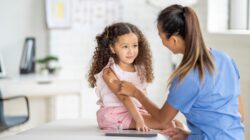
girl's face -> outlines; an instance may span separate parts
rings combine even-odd
[[[118,58],[118,63],[122,65],[131,65],[134,61],[138,55],[139,46],[138,45],[138,40],[137,36],[133,33],[130,33],[122,35],[117,38],[117,42],[111,47],[110,46],[112,53],[116,54]]]

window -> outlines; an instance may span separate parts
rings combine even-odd
[[[250,0],[229,0],[228,4],[229,10],[229,17],[228,15],[229,21],[229,26],[228,24],[229,29],[238,29],[249,30],[249,2]]]
[[[241,33],[239,34],[245,33],[250,34],[250,0],[209,0],[208,3],[208,30],[210,32],[220,32],[229,33],[227,32],[234,33]]]

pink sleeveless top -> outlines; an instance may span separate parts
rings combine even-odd
[[[123,104],[109,88],[106,84],[102,76],[103,76],[103,70],[106,68],[111,68],[119,79],[122,80],[127,81],[133,84],[136,88],[140,90],[145,94],[146,94],[146,91],[147,83],[145,80],[141,80],[140,76],[139,75],[140,68],[139,66],[135,66],[136,72],[127,72],[123,70],[118,66],[120,65],[115,64],[114,59],[111,57],[109,60],[108,64],[104,67],[102,71],[95,75],[96,83],[95,91],[99,99],[96,104],[106,107],[124,106],[123,105]],[[137,107],[141,107],[142,106],[138,100],[132,97],[131,97],[133,101]]]

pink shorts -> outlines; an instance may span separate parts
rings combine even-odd
[[[129,129],[129,127],[132,121],[132,117],[128,111],[126,107],[122,106],[118,106],[120,107],[101,107],[97,112],[97,121],[100,129],[117,129],[118,123],[120,121],[122,123],[123,129]],[[148,114],[146,110],[141,108],[137,108],[140,113],[143,114]]]

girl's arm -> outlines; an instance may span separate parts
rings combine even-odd
[[[243,122],[244,121],[244,117],[245,113],[244,112],[243,103],[241,97],[241,96],[238,97],[239,107],[239,111],[241,115],[241,121]]]
[[[110,89],[118,98],[125,106],[128,110],[130,114],[131,114],[133,119],[135,120],[136,124],[136,129],[142,131],[148,131],[148,129],[145,125],[144,120],[142,116],[137,110],[135,104],[133,103],[131,98],[127,96],[119,94],[117,94],[120,89],[120,85],[119,80],[118,78],[110,68],[108,68],[103,71],[103,78],[105,82]],[[115,81],[117,82],[114,82]]]
[[[157,120],[161,123],[166,124],[167,124],[171,121],[172,121],[174,117],[175,117],[178,112],[178,110],[177,110],[171,106],[167,103],[165,103],[163,107],[160,109],[139,90],[133,85],[131,83],[124,81],[122,81],[120,85],[121,86],[120,89],[119,94],[123,95],[121,94],[132,96],[138,99],[140,102],[151,115]]]

